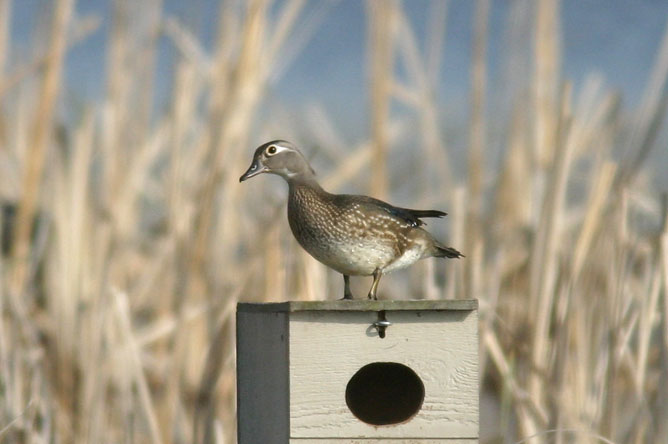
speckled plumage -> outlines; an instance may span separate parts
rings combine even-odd
[[[420,218],[446,216],[443,212],[432,210],[413,210],[396,207],[367,196],[331,194],[322,189],[315,179],[314,173],[301,153],[287,141],[272,141],[261,146],[256,150],[253,162],[240,181],[264,172],[270,172],[283,176],[289,185],[288,218],[291,230],[300,245],[316,259],[344,275],[345,282],[344,299],[351,299],[348,276],[353,275],[374,276],[374,282],[368,297],[375,298],[376,288],[382,274],[406,267],[425,257],[449,257],[456,258],[462,256],[457,250],[443,246],[421,227],[423,223]]]

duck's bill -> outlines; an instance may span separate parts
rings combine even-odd
[[[267,168],[263,166],[260,166],[256,159],[253,162],[246,172],[240,177],[239,181],[242,182],[250,178],[265,172],[267,171]]]

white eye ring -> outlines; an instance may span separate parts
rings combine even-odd
[[[264,152],[265,156],[270,157],[275,155],[283,151],[287,151],[290,149],[289,148],[276,144],[271,144],[266,148]]]

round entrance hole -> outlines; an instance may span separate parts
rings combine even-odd
[[[353,414],[362,421],[374,425],[385,425],[398,424],[408,420],[418,413],[424,400],[424,384],[416,373],[411,369],[403,364],[391,362],[376,362],[364,366],[355,373],[348,383],[346,389],[346,403]]]

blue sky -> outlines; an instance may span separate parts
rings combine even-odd
[[[646,83],[668,20],[668,0],[563,0],[561,7],[563,78],[573,80],[576,91],[587,75],[595,72],[603,75],[607,87],[620,90],[626,110],[636,107]],[[326,5],[326,12],[306,45],[269,93],[280,102],[298,110],[312,103],[321,103],[329,113],[337,127],[348,134],[347,140],[354,140],[367,132],[367,82],[365,2],[358,0],[312,0],[307,3],[306,14]],[[464,0],[450,0],[447,4],[446,42],[439,95],[444,114],[465,122],[468,116],[469,74],[474,1]],[[76,8],[79,15],[95,14],[102,19],[102,26],[97,32],[69,53],[65,78],[70,92],[78,100],[86,101],[95,100],[104,94],[104,70],[106,42],[111,13],[111,0],[78,0]],[[217,25],[218,0],[164,0],[165,12],[187,24],[210,50]],[[21,0],[13,2],[12,35],[14,40],[10,60],[27,60],[26,48],[30,48],[38,27],[36,10],[49,5],[51,0]],[[503,77],[500,72],[511,0],[492,0],[488,49],[490,95]],[[158,71],[158,107],[166,101],[171,79],[169,67],[170,43],[161,41],[162,55]],[[424,31],[428,19],[430,0],[410,0],[402,3],[415,29]]]
[[[668,19],[668,1],[567,0],[562,4],[562,49],[564,78],[573,80],[577,88],[590,73],[596,72],[605,76],[607,87],[620,89],[628,106],[635,106],[639,100],[651,68]],[[351,120],[345,124],[353,125],[361,115],[352,114],[351,110],[366,111],[365,19],[363,3],[355,0],[342,0],[334,6],[300,56],[276,88],[278,94],[287,100],[301,103],[317,100],[323,102],[341,118]],[[469,74],[474,1],[453,0],[448,3],[445,46],[440,94],[443,104],[453,103],[457,110],[469,99]],[[504,37],[510,1],[492,1],[490,19],[489,76],[491,84],[499,80],[499,60],[503,51]],[[425,29],[429,2],[420,0],[403,2],[415,29]]]
[[[668,0],[564,0],[561,7],[563,37],[564,75],[578,82],[589,72],[596,71],[603,73],[609,84],[622,90],[631,103],[635,103],[644,84],[668,19]],[[302,97],[344,101],[359,96],[365,86],[365,32],[364,2],[359,0],[311,0],[305,9],[312,10],[322,1],[330,5],[312,37],[276,88],[284,99],[300,101]],[[75,48],[69,59],[68,81],[73,85],[83,85],[82,94],[94,98],[103,86],[105,40],[111,13],[111,0],[79,0],[76,5],[79,15],[95,14],[102,18],[103,26],[83,44]],[[474,0],[449,0],[448,5],[446,47],[444,57],[443,88],[445,95],[467,92]],[[195,28],[206,45],[210,46],[216,23],[219,0],[165,0],[165,11]],[[21,0],[13,2],[12,30],[15,40],[14,55],[29,46],[38,16],[35,11],[50,4],[50,0]],[[496,67],[494,62],[501,49],[510,0],[492,0],[489,56],[492,70]],[[430,0],[412,0],[402,3],[416,29],[425,29]]]

